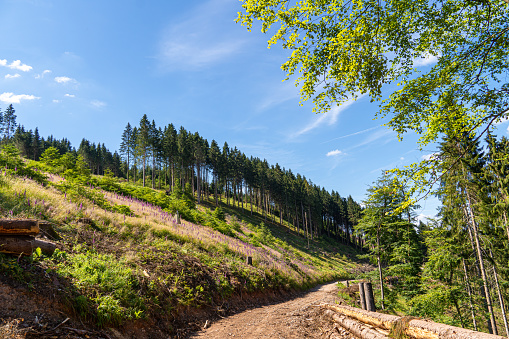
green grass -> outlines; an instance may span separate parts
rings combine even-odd
[[[40,255],[24,258],[0,255],[0,273],[32,289],[44,288],[55,291],[81,317],[102,326],[117,326],[126,321],[149,318],[163,314],[175,316],[182,307],[202,307],[222,303],[232,296],[271,289],[305,289],[321,282],[350,277],[349,270],[355,267],[356,250],[329,239],[319,238],[311,240],[309,249],[307,241],[286,223],[282,226],[256,212],[251,215],[248,204],[242,209],[226,205],[223,200],[217,210],[210,197],[205,197],[203,204],[195,208],[185,190],[178,195],[168,196],[161,191],[140,187],[108,177],[90,177],[91,185],[82,178],[76,177],[66,180],[50,175],[47,183],[20,177],[15,173],[10,172],[2,177],[0,188],[0,218],[18,217],[50,220],[60,234],[59,249],[51,258]],[[168,215],[181,207],[184,224],[176,225]],[[253,266],[246,264],[246,255],[253,256]],[[37,163],[31,162],[31,170],[43,177],[41,172],[35,170]],[[50,167],[44,165],[44,170],[51,171]],[[127,199],[126,194],[138,199]]]

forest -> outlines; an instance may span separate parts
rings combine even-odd
[[[351,196],[343,197],[336,191],[329,192],[325,189],[313,184],[311,180],[277,165],[271,165],[264,159],[248,157],[236,147],[231,148],[226,142],[221,148],[214,139],[210,143],[200,136],[198,132],[192,133],[182,127],[177,131],[172,123],[162,129],[144,115],[136,127],[128,123],[121,137],[119,152],[112,153],[101,143],[96,144],[84,139],[76,150],[67,139],[57,140],[51,136],[46,139],[40,137],[37,129],[28,131],[22,126],[13,129],[12,140],[24,157],[35,160],[56,158],[57,154],[66,156],[67,161],[61,160],[68,169],[73,164],[78,156],[87,164],[93,174],[102,175],[108,170],[116,176],[141,185],[159,189],[163,188],[171,193],[177,182],[181,188],[189,187],[198,204],[205,198],[212,196],[217,206],[221,197],[226,198],[226,204],[242,208],[247,207],[251,210],[261,211],[265,218],[270,214],[274,222],[282,224],[285,219],[300,233],[311,239],[316,236],[324,235],[360,246],[360,238],[354,235],[353,228],[359,220],[361,207]]]
[[[12,141],[24,157],[52,164],[52,159],[59,159],[53,165],[71,169],[79,158],[96,175],[108,173],[143,187],[165,189],[168,193],[185,188],[199,205],[206,201],[218,206],[221,199],[230,207],[261,213],[266,220],[282,225],[289,225],[309,241],[322,237],[331,237],[361,249],[365,253],[359,257],[371,261],[377,268],[361,276],[376,283],[377,309],[433,319],[437,321],[499,334],[504,326],[507,333],[506,308],[509,285],[509,244],[508,203],[509,139],[489,134],[482,143],[474,136],[444,139],[432,157],[440,180],[437,195],[442,204],[436,217],[424,223],[416,218],[417,205],[404,205],[408,198],[404,180],[387,171],[368,189],[365,201],[359,204],[350,197],[344,198],[334,191],[330,193],[299,174],[257,158],[250,157],[226,143],[221,148],[214,139],[210,143],[196,132],[192,133],[182,127],[177,131],[172,124],[160,128],[144,114],[138,125],[127,124],[121,138],[120,151],[112,153],[102,144],[94,144],[84,138],[76,151],[67,139],[41,138],[37,129],[26,131],[23,126],[16,126],[12,105],[3,113],[2,126],[4,142]]]

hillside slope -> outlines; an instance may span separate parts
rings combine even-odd
[[[54,173],[54,169],[44,164],[32,162],[28,165],[13,157],[2,171],[0,193],[0,218],[33,218],[51,221],[61,238],[55,241],[59,249],[50,257],[34,254],[28,257],[0,256],[0,288],[4,291],[2,303],[10,306],[0,310],[2,330],[18,330],[24,333],[41,333],[46,331],[48,336],[64,330],[68,336],[83,334],[107,337],[121,328],[125,337],[162,337],[195,329],[202,314],[222,316],[255,300],[280,296],[289,291],[308,288],[322,282],[347,277],[356,265],[350,258],[356,257],[352,248],[330,240],[314,239],[308,248],[303,238],[287,228],[265,222],[261,215],[241,209],[210,209],[207,201],[197,208],[184,189],[169,197],[164,192],[135,186],[110,177],[92,177],[86,173],[66,172],[65,179]],[[173,214],[175,210],[194,222],[181,219]],[[72,319],[52,330],[67,317]],[[247,256],[252,257],[252,266],[246,262]]]

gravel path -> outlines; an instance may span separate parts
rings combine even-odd
[[[317,306],[323,303],[334,303],[339,300],[337,290],[337,282],[321,285],[289,301],[255,308],[228,317],[214,323],[207,328],[191,336],[191,338],[206,338],[211,339],[218,338],[279,338],[283,339],[296,338],[354,338],[349,333],[322,316],[323,310]]]

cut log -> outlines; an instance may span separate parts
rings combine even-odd
[[[368,327],[362,323],[349,318],[343,315],[340,315],[332,311],[327,310],[325,315],[331,318],[335,322],[347,330],[352,334],[359,338],[366,339],[388,339],[388,336],[373,329]]]
[[[0,235],[38,235],[39,231],[38,221],[29,219],[20,219],[16,220],[16,219],[11,220],[5,219],[0,219]]]
[[[347,306],[339,305],[323,305],[328,309],[356,320],[360,322],[387,330],[396,330],[401,331],[411,338],[422,339],[502,339],[505,337],[471,330],[424,320],[411,317],[401,317],[363,310]]]
[[[47,241],[43,241],[29,236],[0,236],[0,252],[3,253],[30,255],[31,255],[36,248],[41,248],[42,253],[46,255],[51,256],[56,248],[55,244]]]

